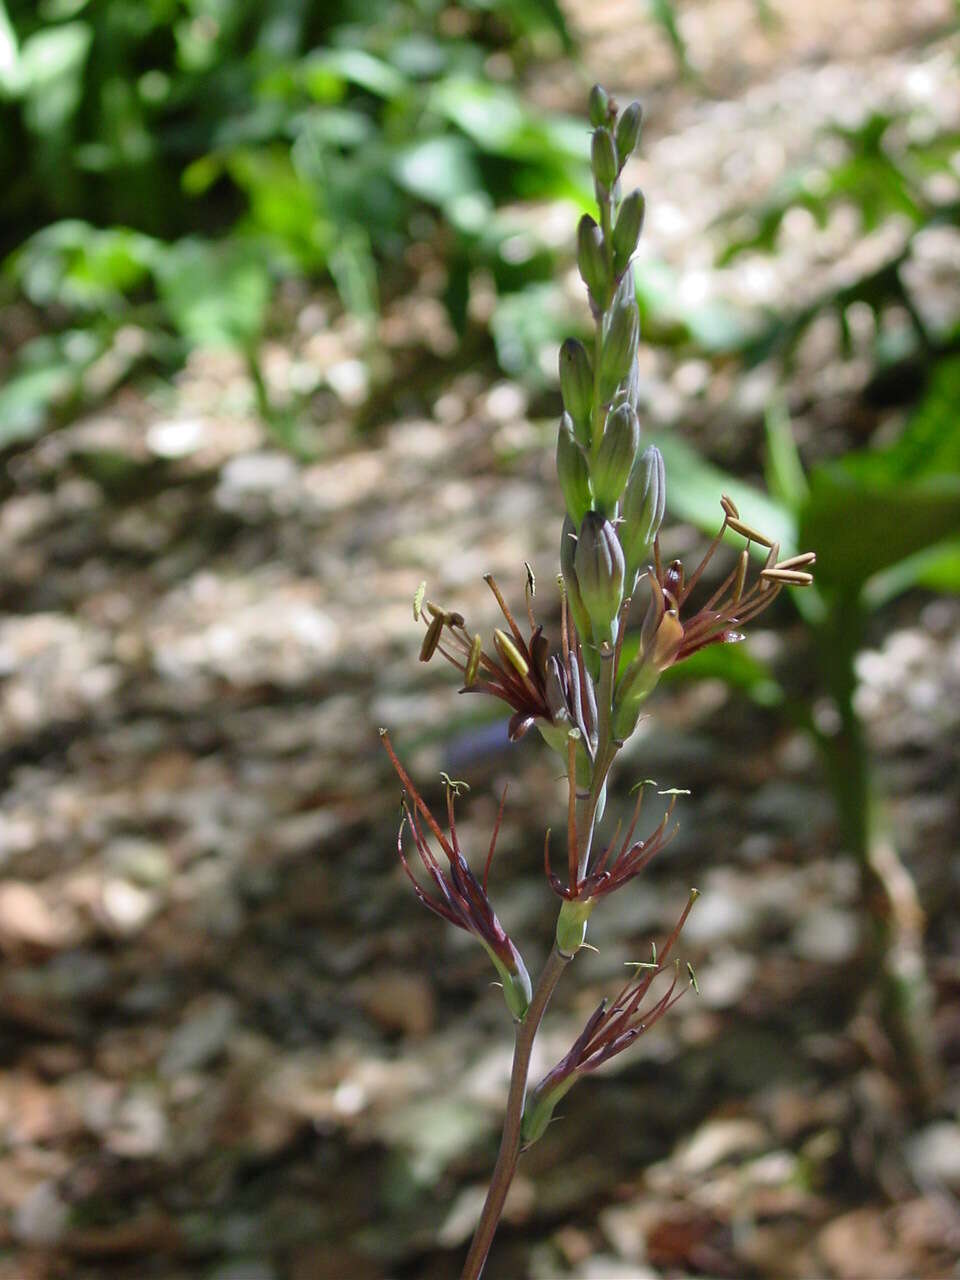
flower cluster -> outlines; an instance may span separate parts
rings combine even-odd
[[[502,799],[489,847],[482,884],[476,879],[460,847],[455,824],[452,784],[447,786],[449,839],[444,834],[395,754],[387,731],[382,729],[380,735],[386,750],[405,788],[403,821],[398,834],[398,851],[401,862],[419,900],[437,915],[476,937],[487,951],[503,982],[505,998],[514,1018],[522,1018],[529,1004],[531,993],[530,979],[519,952],[502,927],[487,897],[487,879],[502,819],[503,805]],[[403,828],[409,826],[424,867],[438,893],[431,897],[420,885],[412,873],[403,850]],[[436,838],[449,864],[449,873],[443,871],[418,822],[418,812]]]
[[[672,980],[666,991],[651,1005],[643,1006],[653,983],[666,969],[665,963],[699,893],[693,889],[683,911],[658,956],[655,948],[651,962],[633,964],[636,972],[611,1003],[601,1001],[568,1052],[531,1092],[524,1108],[522,1131],[524,1141],[528,1146],[542,1136],[557,1104],[579,1078],[597,1068],[625,1049],[657,1022],[682,995],[686,988],[676,991],[680,970],[675,966]],[[695,976],[690,969],[690,984],[695,986]]]

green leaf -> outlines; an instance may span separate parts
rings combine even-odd
[[[250,242],[240,241],[216,243],[186,238],[171,246],[157,265],[157,284],[161,299],[176,327],[187,341],[198,346],[230,346],[248,349],[259,340],[270,296],[270,279],[261,248]]]
[[[765,706],[778,706],[785,700],[784,690],[769,667],[750,653],[748,642],[710,645],[669,668],[662,677],[665,682],[672,682],[705,679],[719,679],[729,686],[745,693],[757,704]]]
[[[751,485],[723,471],[704,460],[690,447],[672,435],[655,432],[653,440],[663,454],[667,477],[667,509],[669,513],[709,533],[715,533],[722,520],[720,498],[722,493],[728,494],[738,506],[743,520],[779,543],[784,558],[797,552],[797,534],[795,517],[786,508]],[[762,557],[767,551],[755,546],[756,553]]]
[[[430,138],[402,149],[395,157],[392,166],[395,179],[400,187],[422,200],[441,207],[456,225],[466,231],[479,231],[488,223],[492,210],[492,202],[484,188],[477,165],[475,150],[466,139],[449,135]]]
[[[42,307],[54,304],[97,310],[112,306],[146,279],[163,250],[161,244],[150,237],[123,227],[98,229],[80,220],[64,220],[44,228],[29,239],[9,261],[9,271],[32,303]]]
[[[586,165],[589,159],[589,134],[581,121],[559,116],[533,112],[511,88],[464,76],[453,76],[441,80],[430,94],[429,107],[454,124],[484,152],[510,159],[537,162],[562,160],[574,165]]]
[[[387,99],[396,98],[404,92],[408,84],[406,77],[396,68],[363,50],[355,47],[339,47],[320,51],[310,56],[305,65],[305,70],[315,91],[322,80],[316,76],[318,71],[325,72],[357,86],[376,96]],[[327,96],[324,91],[316,94],[322,98]]]
[[[878,608],[907,589],[917,586],[948,594],[960,594],[960,539],[951,539],[926,548],[901,561],[887,570],[875,575],[866,585],[864,596],[869,607]]]
[[[25,120],[33,132],[41,137],[58,133],[73,116],[81,100],[83,89],[83,70],[92,40],[92,30],[88,23],[78,21],[42,28],[30,36],[22,45],[19,67],[25,101]]]
[[[788,409],[782,400],[777,400],[769,406],[765,416],[765,427],[767,450],[765,474],[769,490],[784,507],[796,512],[807,496],[808,486],[794,437]]]
[[[957,425],[958,409],[960,405],[960,355],[939,362],[932,375],[926,393],[896,441],[883,449],[868,449],[852,452],[839,459],[835,466],[857,482],[872,485],[922,479],[940,475],[960,475],[960,430]]]
[[[0,0],[0,92],[11,97],[16,95],[20,90],[22,75],[20,64],[20,53],[16,32],[10,20],[5,1]]]
[[[857,592],[870,577],[954,533],[960,525],[960,476],[942,476],[915,483],[883,483],[849,475],[841,464],[816,469],[811,475],[810,497],[799,519],[801,544],[817,553],[816,578],[819,586]]]
[[[13,370],[0,389],[0,448],[35,438],[47,428],[54,412],[80,394],[84,372],[104,350],[104,336],[87,330],[71,330],[59,335],[39,337],[26,344],[18,354]]]
[[[960,394],[960,361],[960,356],[938,364],[926,395],[897,440],[886,448],[855,451],[812,472],[809,497],[801,516],[802,541],[818,553],[816,578],[820,584],[858,590],[873,575],[887,572],[910,557],[911,563],[871,588],[870,599],[880,600],[915,581],[925,562],[913,559],[955,533],[960,524],[960,433],[956,428],[956,407]]]

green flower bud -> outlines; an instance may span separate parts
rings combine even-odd
[[[575,523],[579,523],[592,504],[590,474],[584,455],[574,436],[573,423],[569,414],[565,413],[560,422],[557,446],[557,472],[566,507]]]
[[[625,566],[623,552],[612,524],[600,512],[590,511],[585,516],[580,526],[574,561],[580,594],[590,618],[595,639],[598,644],[613,642],[613,625],[622,604]]]
[[[512,971],[489,945],[481,940],[496,969],[502,984],[505,1001],[510,1012],[516,1021],[522,1021],[529,1006],[532,996],[532,984],[524,964],[515,948],[513,948],[513,967]]]
[[[593,218],[584,214],[578,225],[578,249],[577,258],[579,271],[593,298],[600,310],[605,310],[609,301],[612,286],[612,282],[604,250],[602,231]]]
[[[545,1091],[542,1095],[537,1091],[532,1091],[525,1104],[521,1123],[521,1139],[524,1147],[531,1145],[542,1137],[552,1118],[555,1108],[577,1080],[577,1074],[572,1074],[555,1089]]]
[[[569,338],[561,345],[559,359],[559,376],[564,408],[572,420],[574,435],[585,448],[590,448],[591,438],[593,390],[593,376],[589,356],[583,344],[575,339]]]
[[[639,339],[639,314],[635,297],[620,297],[615,301],[604,336],[601,351],[598,374],[599,394],[602,403],[609,403],[613,398],[620,383],[627,378],[636,359]]]
[[[592,651],[593,639],[591,621],[582,597],[575,566],[575,556],[577,545],[576,526],[568,514],[564,519],[561,533],[560,552],[560,563],[567,603],[577,632],[585,649],[585,654]]]
[[[637,145],[639,138],[642,120],[642,105],[635,100],[622,112],[617,123],[615,133],[616,148],[622,165],[631,156]]]
[[[613,259],[615,275],[619,276],[625,269],[637,246],[643,224],[645,209],[645,200],[641,189],[636,189],[623,200],[612,234]]]
[[[620,536],[625,555],[627,583],[632,584],[637,572],[648,559],[652,545],[664,518],[666,494],[665,472],[663,458],[656,446],[649,445],[637,460],[627,483],[621,506]]]
[[[590,91],[589,100],[589,117],[592,124],[598,128],[608,123],[610,107],[609,97],[605,90],[597,83]]]
[[[622,403],[608,413],[604,432],[597,455],[590,468],[590,478],[597,507],[611,514],[624,489],[637,457],[640,436],[639,423],[635,412],[629,404]]]
[[[683,641],[683,628],[675,611],[665,609],[665,599],[661,588],[651,572],[649,579],[652,596],[641,627],[640,642],[637,655],[620,677],[615,688],[611,727],[615,740],[623,741],[632,734],[636,726],[642,704],[656,686],[663,671],[673,663]]]
[[[612,137],[605,128],[598,128],[593,132],[591,144],[591,167],[598,185],[608,191],[615,183],[619,169],[617,151]]]
[[[582,900],[564,900],[559,913],[556,928],[556,942],[558,950],[566,956],[572,956],[585,942],[588,919],[595,905],[595,899]]]

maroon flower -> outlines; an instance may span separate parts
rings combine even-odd
[[[673,979],[665,993],[651,1005],[643,1006],[653,982],[666,968],[665,962],[684,925],[699,891],[692,890],[686,906],[664,945],[659,957],[655,953],[652,963],[636,966],[637,972],[624,986],[611,1004],[604,999],[596,1009],[568,1052],[532,1091],[524,1110],[522,1132],[527,1145],[537,1140],[545,1130],[556,1105],[580,1077],[594,1070],[625,1049],[662,1017],[685,992],[676,990],[680,969],[676,965]],[[691,984],[695,981],[691,970]]]
[[[654,542],[655,565],[651,582],[653,595],[650,607],[658,616],[656,623],[667,614],[679,619],[683,635],[673,661],[678,662],[710,644],[740,641],[744,637],[738,629],[769,607],[784,585],[808,586],[814,579],[805,569],[815,563],[815,553],[808,552],[778,562],[779,544],[744,523],[733,501],[724,494],[721,501],[724,517],[720,528],[698,565],[687,577],[681,561],[675,560],[665,570],[661,564],[658,539]],[[728,528],[742,536],[748,541],[735,566],[695,614],[684,618],[685,608],[693,591],[718,548]],[[751,585],[747,586],[750,543],[769,548],[765,564]]]
[[[502,819],[505,792],[500,805],[487,856],[482,884],[476,879],[460,847],[455,825],[452,785],[447,787],[449,838],[444,834],[395,754],[386,729],[379,731],[386,750],[404,786],[404,816],[398,835],[398,851],[402,865],[419,900],[435,914],[476,937],[485,948],[503,980],[505,998],[515,1017],[522,1018],[530,999],[532,988],[522,957],[500,923],[487,897],[487,879]],[[423,889],[412,872],[403,849],[403,828],[408,824],[423,865],[437,892],[435,897]],[[418,812],[437,840],[449,864],[449,872],[443,870],[417,820]]]
[[[493,635],[493,654],[483,649],[480,635],[471,636],[465,627],[463,616],[428,602],[422,615],[427,628],[420,655],[421,661],[428,661],[437,651],[464,675],[463,692],[483,692],[506,702],[513,710],[508,729],[511,740],[518,740],[536,723],[552,746],[562,745],[567,729],[577,727],[591,756],[596,738],[597,715],[593,687],[585,672],[582,651],[563,604],[562,656],[552,655],[542,627],[534,619],[531,602],[532,592],[528,579],[527,598],[529,633],[525,638],[492,575],[484,575],[509,627],[509,633],[497,628]],[[560,735],[551,736],[550,729],[560,729]]]
[[[550,831],[546,833],[544,845],[544,867],[550,885],[557,894],[568,901],[598,898],[621,887],[637,876],[670,841],[676,833],[676,827],[668,828],[677,797],[672,794],[667,810],[658,826],[645,840],[632,841],[640,813],[645,786],[641,784],[628,830],[614,859],[610,858],[619,836],[619,825],[612,840],[593,869],[581,871],[575,816],[575,788],[571,785],[568,807],[568,881],[566,885],[552,872],[549,851]]]

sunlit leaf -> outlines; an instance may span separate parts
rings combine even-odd
[[[746,482],[723,471],[705,460],[692,448],[672,435],[656,432],[652,438],[663,454],[667,479],[667,512],[675,518],[683,519],[706,532],[715,533],[722,520],[720,497],[722,493],[728,494],[737,505],[744,520],[780,544],[782,556],[788,556],[797,552],[797,536],[795,516],[773,498]],[[766,551],[759,547],[755,549],[759,555],[765,555]]]
[[[189,238],[173,245],[157,265],[157,280],[160,296],[175,326],[189,342],[203,346],[232,346],[249,347],[260,335],[270,294],[270,277],[261,251],[256,244],[236,241],[217,244]]]

